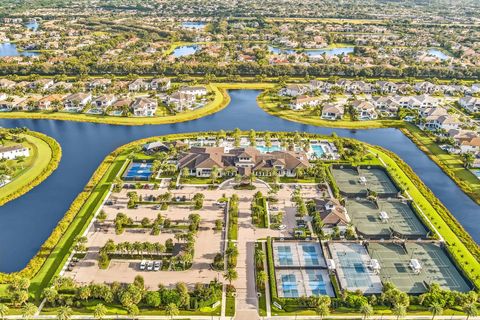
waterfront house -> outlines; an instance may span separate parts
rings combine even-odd
[[[113,105],[113,103],[117,100],[114,94],[105,94],[100,96],[99,96],[94,99],[93,104],[96,108],[103,109],[105,109]]]
[[[303,96],[298,96],[291,104],[291,108],[295,110],[302,110],[305,106],[311,107],[319,105],[322,101],[321,98],[317,97],[313,97],[302,95]]]
[[[29,149],[27,148],[22,145],[12,145],[14,146],[0,147],[0,159],[11,159],[9,160],[15,159],[19,157],[28,157],[29,155]]]
[[[322,113],[321,117],[324,119],[333,120],[341,119],[343,117],[344,113],[344,107],[339,105],[329,104],[327,104],[323,106]]]
[[[136,116],[149,117],[151,117],[155,115],[157,108],[158,104],[156,100],[151,98],[145,97],[139,97],[137,98],[136,98],[132,105],[133,114]]]
[[[37,107],[38,109],[43,111],[52,110],[57,107],[61,106],[62,97],[63,99],[62,95],[52,94],[53,95],[48,95],[44,97],[43,97],[37,101]]]
[[[178,92],[179,92],[183,94],[187,94],[192,95],[196,97],[203,96],[207,94],[207,89],[204,87],[198,86],[194,87],[188,86],[186,87],[184,87],[180,88]]]
[[[91,102],[92,98],[91,94],[89,93],[73,93],[75,94],[71,94],[64,98],[63,105],[64,103],[64,109],[67,111],[79,112],[84,108],[85,108],[87,104]]]
[[[353,108],[357,111],[358,115],[358,119],[363,120],[373,120],[378,118],[378,115],[373,104],[367,101],[366,101],[357,100],[352,103]]]

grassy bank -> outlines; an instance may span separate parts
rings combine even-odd
[[[58,166],[62,154],[61,147],[56,140],[43,134],[36,132],[28,131],[20,136],[26,139],[26,145],[30,150],[30,159],[25,163],[25,167],[18,176],[15,177],[14,180],[0,189],[0,206],[5,204],[10,201],[15,199],[26,193],[45,180]]]
[[[230,99],[225,89],[218,85],[208,85],[207,87],[214,92],[215,96],[213,101],[209,103],[204,107],[198,109],[182,112],[175,115],[166,116],[144,117],[121,117],[101,115],[95,115],[59,112],[47,112],[33,111],[27,112],[23,111],[5,112],[0,115],[1,118],[18,118],[41,119],[46,119],[70,121],[87,122],[100,123],[118,125],[144,125],[148,124],[153,125],[175,123],[194,120],[212,114],[221,110],[229,104]]]
[[[480,204],[480,180],[469,170],[465,168],[459,155],[450,154],[440,148],[433,138],[424,133],[417,127],[409,123],[405,123],[405,127],[400,129],[408,137],[426,154],[447,174],[448,174],[453,181],[470,197],[478,204]]]

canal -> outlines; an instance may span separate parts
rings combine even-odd
[[[340,136],[349,137],[387,148],[396,153],[414,169],[417,174],[445,205],[476,241],[480,243],[480,207],[464,194],[450,178],[406,137],[398,129],[385,129],[353,130],[318,127],[296,123],[269,115],[257,106],[256,97],[261,92],[254,90],[230,90],[231,102],[228,107],[217,113],[196,120],[175,124],[144,126],[120,126],[75,122],[47,120],[12,119],[0,119],[0,127],[24,127],[44,133],[56,139],[62,146],[63,156],[57,170],[41,184],[23,196],[0,207],[0,272],[12,272],[22,269],[38,250],[67,210],[74,199],[81,191],[105,156],[118,147],[130,141],[151,136],[175,133],[239,128],[245,130],[295,131],[328,134],[335,132]]]

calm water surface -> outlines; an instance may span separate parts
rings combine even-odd
[[[130,141],[151,136],[175,133],[239,128],[244,130],[299,131],[324,134],[335,132],[340,136],[355,138],[369,143],[381,145],[396,153],[407,162],[472,235],[480,243],[480,207],[464,194],[434,163],[397,129],[346,130],[317,127],[292,122],[271,116],[257,106],[256,98],[260,91],[250,90],[230,91],[231,103],[227,108],[215,114],[196,120],[175,124],[134,127],[47,120],[0,119],[0,127],[23,127],[42,132],[56,139],[62,146],[63,156],[57,170],[41,184],[23,196],[0,207],[0,272],[10,272],[22,269],[37,251],[87,182],[104,157],[116,148]]]

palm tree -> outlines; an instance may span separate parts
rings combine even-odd
[[[6,305],[2,304],[0,304],[0,319],[4,320],[5,316],[8,314],[9,310],[9,309]]]
[[[329,308],[326,304],[322,304],[318,306],[315,309],[316,314],[322,319],[330,314],[330,312]]]
[[[467,315],[467,320],[471,317],[475,317],[478,315],[478,311],[476,306],[475,303],[467,303],[463,308],[464,313]],[[1,312],[0,310],[0,314],[1,316]],[[1,311],[1,307],[0,309]]]
[[[107,312],[107,308],[102,304],[100,303],[95,306],[93,314],[94,318],[99,320],[103,319]]]
[[[38,309],[33,303],[26,303],[22,309],[22,317],[25,319],[29,319],[32,317],[37,313]]]
[[[69,320],[71,317],[73,312],[71,308],[67,306],[64,306],[60,307],[57,313],[57,319],[60,320]]]
[[[373,315],[373,309],[371,305],[367,303],[363,303],[365,304],[362,304],[359,310],[360,313],[363,314],[363,319],[367,319],[368,318],[372,315]]]
[[[430,303],[429,310],[432,314],[432,320],[436,317],[434,316],[441,315],[443,313],[443,309],[442,305],[436,302]]]
[[[223,276],[224,276],[225,280],[229,281],[230,286],[233,280],[234,282],[238,277],[238,275],[235,269],[231,268],[225,272]]]
[[[262,270],[258,272],[256,277],[257,287],[261,288],[261,289],[265,288],[265,284],[267,280],[267,276],[266,272]]]
[[[165,310],[167,315],[170,316],[171,319],[173,319],[173,317],[178,315],[179,313],[179,311],[177,305],[174,303],[169,303],[166,307],[166,309]]]
[[[398,319],[405,317],[407,309],[405,305],[401,304],[395,304],[393,308],[393,313],[397,316],[397,320]]]
[[[257,268],[262,268],[264,263],[265,257],[265,252],[262,250],[257,250],[255,251],[255,255],[254,257]]]

